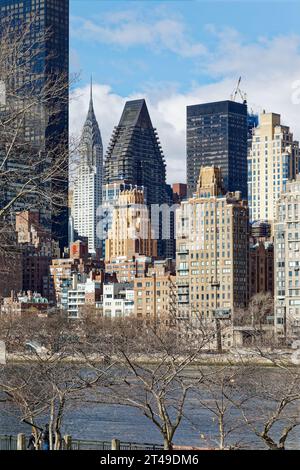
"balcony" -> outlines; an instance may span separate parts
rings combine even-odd
[[[179,255],[187,255],[189,254],[189,250],[187,249],[180,249],[182,250],[178,250],[177,253]]]

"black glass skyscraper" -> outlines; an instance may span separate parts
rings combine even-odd
[[[224,181],[224,186],[227,191],[241,191],[244,198],[247,198],[247,133],[248,129],[247,116],[247,105],[231,101],[222,101],[218,102],[195,105],[187,107],[187,173],[188,195],[191,197],[196,190],[197,183],[201,166],[211,166],[213,165],[221,167]]]
[[[105,164],[104,179],[105,184],[113,183],[119,181],[124,181],[125,183],[145,187],[147,192],[147,202],[149,205],[154,204],[161,204],[166,202],[166,167],[162,150],[155,127],[153,128],[145,100],[142,99],[126,102],[119,124],[114,130],[107,152]]]
[[[64,80],[64,90],[58,101],[53,95],[48,100],[41,112],[41,119],[27,120],[25,136],[34,145],[46,154],[51,155],[51,150],[60,146],[62,152],[68,152],[68,103],[69,59],[69,0],[0,0],[0,20],[9,22],[12,31],[17,35],[29,24],[31,25],[24,37],[26,51],[32,51],[32,58],[26,82],[35,84],[36,93],[44,93],[49,83],[53,83],[58,80]],[[68,186],[68,176],[65,170],[60,178],[56,178],[51,184],[53,193],[58,192],[64,193],[66,202],[65,207],[61,207],[59,214],[52,212],[51,223],[52,234],[58,238],[62,246],[67,245],[68,227],[67,202]],[[22,80],[16,69],[16,76],[13,80]],[[55,108],[55,113],[51,112]]]

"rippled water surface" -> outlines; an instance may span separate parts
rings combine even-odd
[[[123,441],[160,444],[162,440],[159,432],[153,424],[138,410],[128,407],[116,405],[90,404],[82,404],[68,410],[64,419],[63,434],[71,434],[74,438],[105,441],[117,438]],[[208,446],[217,446],[218,434],[218,428],[216,420],[208,410],[201,407],[196,399],[190,398],[186,405],[185,412],[188,418],[192,418],[193,424],[188,420],[184,419],[175,435],[174,442],[179,445]],[[20,422],[17,410],[0,402],[0,435],[15,435],[20,432],[30,433],[30,427]],[[264,448],[259,439],[255,438],[245,424],[229,436],[228,443],[239,443],[244,448]],[[287,447],[300,450],[300,427],[297,427],[290,436]],[[270,381],[280,380],[280,372],[266,368],[265,373],[269,375]],[[238,422],[238,414],[237,410],[232,410],[230,420]],[[210,400],[209,395],[205,399]],[[45,421],[41,420],[42,426]],[[300,407],[298,410],[300,416]]]

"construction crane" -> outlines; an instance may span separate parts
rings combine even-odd
[[[231,96],[231,101],[236,101],[237,95],[238,95],[241,97],[243,104],[247,104],[247,94],[241,91],[240,85],[242,77],[240,76],[238,80],[237,86],[236,87],[233,92]]]

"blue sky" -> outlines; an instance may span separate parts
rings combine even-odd
[[[87,19],[102,26],[109,24],[112,30],[119,25],[128,25],[136,14],[136,21],[142,20],[147,24],[151,24],[160,19],[171,18],[184,25],[186,34],[190,43],[198,42],[213,50],[217,45],[216,36],[212,30],[214,26],[217,31],[233,28],[240,32],[244,41],[256,41],[260,37],[272,38],[274,35],[299,32],[300,2],[270,1],[265,2],[251,1],[198,1],[194,0],[174,1],[170,0],[162,2],[156,0],[132,1],[110,0],[71,0],[71,18],[75,28],[78,23],[78,17]],[[90,72],[100,82],[110,83],[117,93],[128,94],[152,82],[171,82],[182,91],[192,86],[194,82],[205,83],[217,77],[211,77],[201,69],[201,59],[195,60],[195,56],[187,57],[157,44],[153,46],[132,41],[131,46],[98,41],[91,41],[88,36],[84,39],[74,31],[71,36],[71,48],[76,51],[79,62],[75,62],[76,68],[82,70],[82,81],[88,81]],[[123,22],[120,18],[123,13]],[[115,23],[112,22],[115,15]]]
[[[95,84],[95,106],[104,141],[106,147],[113,125],[117,124],[125,99],[146,97],[154,125],[158,128],[168,165],[168,178],[171,183],[181,177],[185,156],[185,109],[187,104],[229,98],[238,78],[242,74],[242,87],[248,94],[250,107],[259,112],[263,109],[281,113],[288,124],[294,127],[300,138],[299,108],[291,103],[292,85],[300,78],[300,40],[299,33],[300,1],[236,1],[172,0],[166,1],[146,0],[142,1],[100,0],[71,0],[71,70],[81,74],[75,93],[77,103],[71,105],[71,125],[75,133],[79,132],[86,110],[89,77],[92,73]]]

